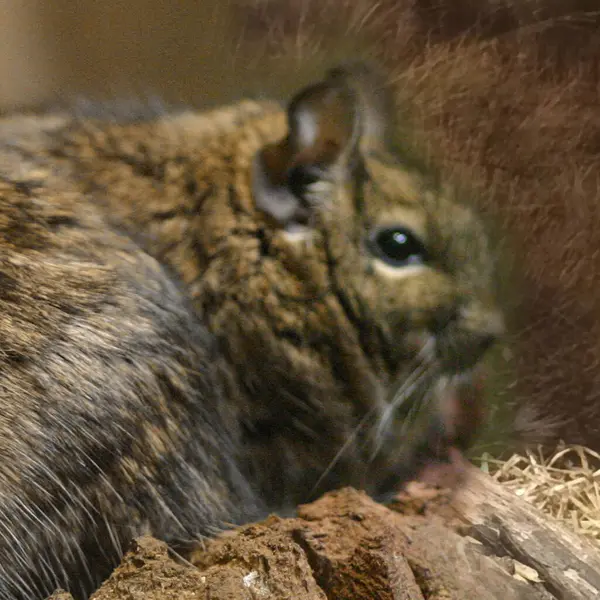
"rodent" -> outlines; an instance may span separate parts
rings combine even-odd
[[[488,239],[478,215],[438,178],[412,160],[396,122],[392,92],[383,76],[370,66],[358,63],[333,68],[323,79],[299,91],[285,110],[276,102],[246,100],[210,111],[127,115],[112,113],[5,117],[0,123],[0,598],[41,598],[59,586],[84,599],[110,571],[131,538],[147,532],[179,546],[275,511],[283,511],[334,487],[351,484],[379,497],[389,493],[447,447],[466,445],[477,424],[476,404],[462,405],[457,390],[468,384],[487,349],[503,332],[502,318],[492,296],[494,274]]]

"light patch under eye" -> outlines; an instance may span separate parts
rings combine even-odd
[[[391,266],[376,258],[373,262],[373,268],[378,275],[391,279],[398,280],[415,276],[421,274],[429,268],[426,264],[415,264],[399,268]]]

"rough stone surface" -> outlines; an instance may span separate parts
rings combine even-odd
[[[273,516],[263,522],[242,527],[209,541],[185,560],[171,554],[165,544],[149,537],[136,540],[118,568],[91,600],[196,600],[463,600],[468,597],[483,600],[548,600],[556,597],[536,578],[515,577],[515,560],[494,551],[465,533],[465,518],[452,510],[453,498],[447,494],[434,492],[424,486],[414,485],[390,508],[376,503],[364,494],[350,488],[331,493],[314,503],[299,507],[297,518],[283,519]],[[56,592],[52,600],[69,600],[69,596]]]

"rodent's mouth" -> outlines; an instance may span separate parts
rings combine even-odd
[[[422,368],[413,369],[408,375],[404,373],[389,390],[388,399],[381,413],[375,438],[381,440],[391,429],[397,431],[396,443],[402,443],[418,455],[420,463],[432,460],[445,459],[450,448],[454,448],[463,451],[469,449],[478,433],[484,417],[484,369],[479,365],[467,370],[452,374],[444,372],[436,363],[427,361]],[[382,447],[383,443],[379,440],[378,447]]]
[[[455,447],[461,450],[467,450],[471,445],[482,423],[484,416],[484,383],[485,379],[483,368],[479,365],[473,369],[453,375],[443,377],[446,381],[437,400],[441,427],[445,444],[449,447]]]
[[[454,447],[464,451],[470,447],[482,423],[484,415],[484,368],[481,359],[472,365],[450,370],[437,353],[438,340],[436,335],[420,333],[413,338],[414,357],[399,370],[389,388],[380,421],[386,427],[391,421],[402,422],[402,436],[406,439],[426,439],[427,443],[419,442],[435,452],[439,448]],[[461,361],[455,361],[456,367]]]
[[[421,378],[416,376],[399,378],[389,391],[390,400],[384,407],[376,424],[372,440],[374,452],[382,460],[380,473],[389,472],[388,476],[375,483],[375,490],[384,497],[392,490],[398,490],[412,480],[443,487],[454,487],[462,481],[462,473],[466,473],[464,451],[471,446],[483,417],[483,373],[480,367],[453,374],[445,373],[431,362]]]
[[[445,381],[437,398],[439,414],[439,425],[431,428],[429,438],[415,458],[417,466],[413,480],[438,488],[455,489],[460,486],[468,475],[468,460],[465,456],[465,451],[471,447],[484,418],[484,404],[483,400],[484,384],[484,370],[479,366],[473,370],[448,377],[444,377]]]

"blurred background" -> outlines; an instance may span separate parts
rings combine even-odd
[[[235,59],[236,34],[229,30],[226,35],[228,11],[227,1],[191,1],[169,2],[150,0],[104,0],[100,2],[81,0],[0,0],[0,107],[5,109],[32,106],[83,95],[92,98],[158,94],[182,101],[191,101],[197,93],[207,92],[232,67],[228,63]],[[228,53],[222,50],[227,43]]]
[[[479,194],[481,209],[499,236],[503,279],[512,280],[503,293],[512,321],[510,352],[500,357],[490,398],[492,431],[484,444],[515,437],[552,443],[560,438],[600,448],[600,11],[598,0],[180,0],[176,2],[153,0],[51,0],[0,0],[0,111],[42,106],[82,96],[91,99],[158,96],[168,101],[202,106],[248,94],[288,94],[337,58],[367,54],[386,64],[392,75],[404,110],[422,141],[424,151],[458,181],[469,183]]]
[[[304,18],[296,12],[303,3],[287,2],[272,8],[260,0],[182,0],[175,2],[155,0],[104,0],[100,3],[89,0],[0,0],[0,110],[20,109],[82,97],[97,99],[158,96],[169,101],[204,105],[231,96],[269,93],[272,86],[281,87],[281,80],[296,87],[312,54],[310,37],[314,26],[308,24],[303,34],[284,40],[289,18]],[[272,11],[276,19],[268,24],[266,20]],[[338,46],[337,54],[345,52]],[[341,38],[339,46],[346,45]],[[288,60],[282,62],[282,53]]]

